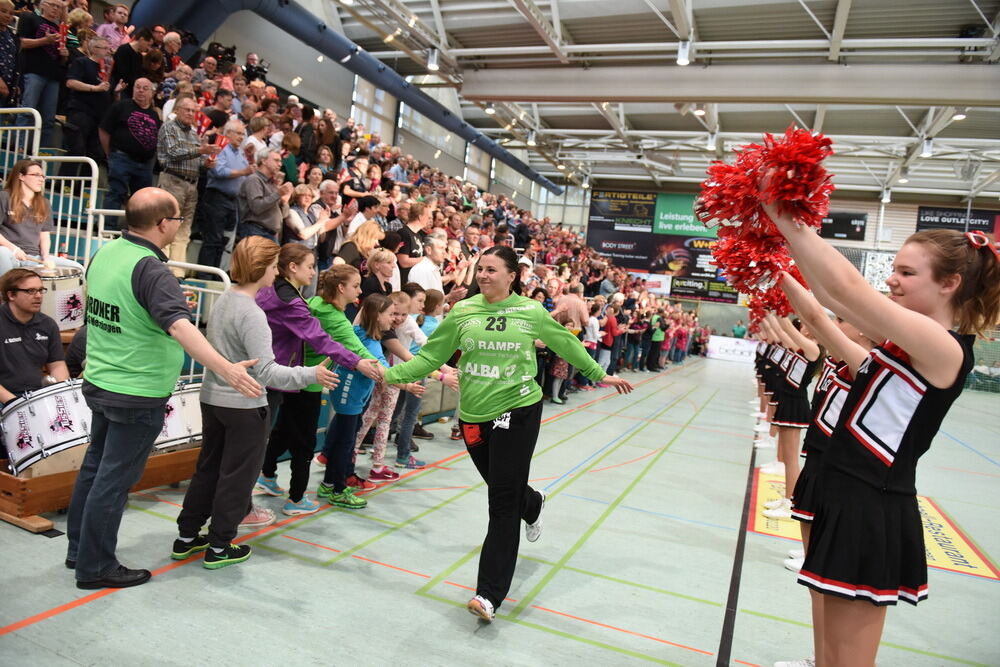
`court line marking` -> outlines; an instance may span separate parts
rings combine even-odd
[[[74,609],[122,590],[118,588],[106,588],[30,616],[0,628],[0,637]],[[333,507],[328,505],[315,514],[294,516],[237,538],[233,543],[241,543],[270,534],[292,523],[306,522],[330,513],[325,511]],[[546,419],[543,423],[551,422],[594,403],[618,396],[618,392],[609,392],[607,395],[570,409]],[[151,572],[154,577],[191,563],[198,561],[195,557],[180,561],[175,561]],[[415,470],[408,473],[404,473],[396,483],[406,479],[421,477],[433,470]],[[669,376],[673,369],[662,372],[636,385],[643,385]],[[469,454],[465,451],[455,453],[435,463],[444,463]],[[439,504],[438,508],[474,489],[470,489],[459,494],[454,498]],[[392,528],[382,534],[394,533],[397,528]],[[267,548],[260,541],[251,544]],[[553,448],[550,447],[536,454],[537,456]],[[374,495],[382,491],[376,489]]]
[[[1000,463],[992,458],[981,452],[975,448],[940,428],[939,432],[954,441],[993,464],[994,465],[1000,467]]]
[[[670,514],[631,506],[621,505],[620,508],[633,511],[679,521],[692,524],[734,532],[739,530],[731,526],[711,523]],[[612,502],[573,494],[563,494],[567,497],[590,502],[606,505],[610,505]]]

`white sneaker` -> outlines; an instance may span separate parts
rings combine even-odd
[[[251,510],[240,523],[238,529],[258,529],[272,524],[275,520],[275,513],[270,509],[261,507],[253,503]]]
[[[765,509],[775,509],[783,505],[785,500],[784,498],[778,498],[778,499],[767,501],[762,504]],[[793,557],[790,553],[788,557]]]
[[[796,572],[800,571],[804,563],[804,559],[787,558],[783,562],[785,568],[791,571]]]
[[[747,403],[753,406],[759,406],[759,399],[751,399],[747,401]]]
[[[769,436],[762,436],[754,441],[754,447],[757,449],[775,448],[776,446],[774,439]]]
[[[815,660],[813,656],[808,658],[791,661],[780,661],[774,663],[774,667],[815,667]]]
[[[538,516],[534,523],[526,524],[525,529],[525,537],[528,542],[534,542],[538,540],[540,536],[542,528],[542,511],[544,510],[545,502],[547,495],[545,491],[539,491],[541,498],[541,503]]]
[[[774,519],[791,519],[791,502],[787,499],[782,499],[783,501],[779,507],[762,511],[763,516]]]
[[[804,549],[790,549],[788,552],[788,557],[795,559],[804,559],[805,553]]]
[[[755,411],[756,412],[751,412],[749,416],[759,419],[762,419],[766,417],[766,413],[765,412]]]
[[[784,473],[785,468],[783,463],[779,461],[774,461],[760,466],[761,473],[775,475],[779,475]]]
[[[488,623],[495,619],[495,612],[493,604],[490,601],[479,595],[475,595],[467,604],[467,608],[470,613]]]
[[[753,431],[757,433],[768,433],[770,430],[770,423],[766,422],[761,422],[753,427]]]

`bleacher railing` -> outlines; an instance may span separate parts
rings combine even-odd
[[[41,156],[32,154],[29,158],[38,160],[45,165],[46,173],[44,193],[52,208],[52,217],[56,230],[53,236],[53,247],[49,250],[84,264],[95,249],[91,244],[93,236],[93,200],[97,193],[98,183],[98,166],[94,160],[88,157],[72,156]]]
[[[0,156],[0,167],[5,172],[19,160],[38,155],[40,148],[41,117],[38,111],[32,108],[2,108],[0,112]],[[23,124],[24,116],[31,116],[30,124]]]

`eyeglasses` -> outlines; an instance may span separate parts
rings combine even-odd
[[[15,288],[10,291],[22,292],[33,296],[36,295],[43,295],[49,292],[47,288],[41,287],[43,288]]]
[[[186,220],[186,216],[166,216],[161,220],[172,220],[180,222],[178,223],[182,223]]]
[[[965,235],[969,242],[973,247],[978,248],[985,246],[989,248],[999,262],[1000,260],[1000,251],[997,247],[984,233],[976,231],[977,232],[966,232]]]

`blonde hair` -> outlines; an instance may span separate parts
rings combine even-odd
[[[359,226],[357,230],[346,241],[353,242],[357,247],[361,255],[367,259],[369,255],[378,244],[378,242],[385,238],[385,233],[376,221],[370,220]]]
[[[369,267],[376,263],[395,263],[396,259],[394,254],[389,250],[380,246],[381,247],[376,247],[368,254],[367,261]]]

